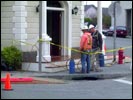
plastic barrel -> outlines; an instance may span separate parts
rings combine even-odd
[[[71,74],[75,73],[75,63],[73,59],[71,59],[69,63],[69,73]]]
[[[99,54],[99,63],[100,67],[104,67],[104,55],[103,54]]]

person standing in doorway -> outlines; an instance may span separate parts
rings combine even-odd
[[[88,25],[87,27],[86,25],[82,27],[83,35],[81,37],[80,44],[81,58],[82,72],[83,73],[87,73],[85,72],[89,73],[90,71],[90,57],[89,52],[91,51],[92,47],[92,38],[91,33],[88,32]]]
[[[99,54],[101,53],[97,53],[102,51],[102,47],[103,41],[102,40],[102,36],[99,31],[95,29],[94,25],[90,24],[89,27],[89,32],[91,33],[93,41],[92,44],[92,53],[95,53],[91,55],[91,57],[92,63],[91,61],[92,65],[91,70],[94,71],[98,72],[103,70],[101,68],[100,70],[99,58]]]

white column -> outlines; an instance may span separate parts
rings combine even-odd
[[[27,1],[15,1],[15,3],[13,7],[12,8],[14,12],[14,15],[12,21],[14,24],[13,31],[15,38],[16,39],[22,41],[26,41],[27,37],[26,28],[27,28],[27,24],[26,20],[27,14],[26,7],[25,6],[27,5]],[[21,44],[21,46],[24,45],[25,45],[25,44],[21,42],[20,46]]]
[[[98,29],[102,36],[103,42],[102,48],[102,52],[105,56],[105,52],[104,48],[105,44],[105,40],[106,36],[103,35],[102,30],[102,12],[101,1],[97,1],[98,5],[97,17],[98,21],[97,24],[98,22],[97,28],[98,26]]]
[[[41,27],[42,31],[41,29],[42,37],[42,41],[43,39],[42,46],[42,58],[41,56],[42,62],[51,62],[50,49],[50,43],[47,43],[51,41],[51,39],[47,34],[47,12],[46,5],[47,7],[46,2],[48,1],[42,1],[42,26],[41,24],[42,28]],[[38,49],[37,54],[36,60],[38,63],[39,59],[39,51]]]
[[[68,1],[68,16],[67,20],[68,22],[68,26],[67,24],[68,28],[67,27],[68,30],[68,48],[72,48],[72,11],[71,13],[72,9],[72,1]],[[71,50],[68,50],[68,56],[71,56]],[[66,12],[66,14],[67,14],[67,13]],[[66,33],[66,35],[67,35],[67,34]],[[67,41],[67,40],[66,39],[66,41]]]
[[[80,27],[82,28],[84,25],[84,2],[86,1],[81,1],[81,23]],[[81,30],[80,36],[82,36],[83,32]]]
[[[97,21],[98,25],[97,26],[100,33],[102,33],[102,12],[101,1],[96,1],[98,2],[98,6],[97,15],[98,23]]]

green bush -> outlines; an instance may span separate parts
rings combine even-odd
[[[22,58],[22,52],[14,46],[10,46],[8,47],[4,47],[2,51],[1,50],[2,57],[5,61],[6,65],[9,67],[11,67],[11,69],[16,70],[20,69],[21,68]]]
[[[84,22],[86,22],[91,23],[92,21],[92,19],[88,18],[84,18]]]

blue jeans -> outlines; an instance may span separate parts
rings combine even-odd
[[[82,69],[82,73],[87,73],[85,72],[89,73],[90,71],[90,55],[88,54],[86,54],[90,52],[87,51],[82,51],[86,53],[83,53],[81,53],[81,61]],[[87,66],[86,67],[86,65],[87,65]]]

